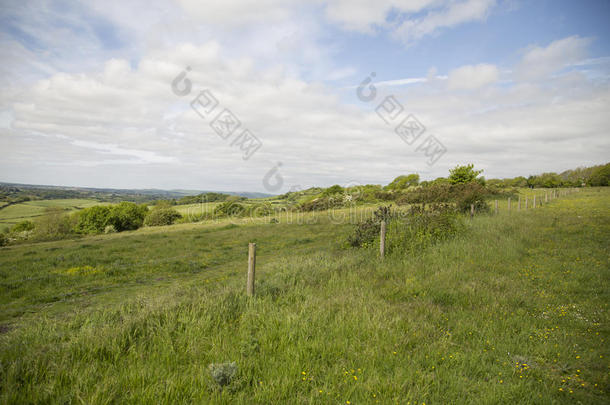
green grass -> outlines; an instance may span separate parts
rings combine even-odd
[[[83,239],[16,246],[0,250],[0,374],[0,403],[337,403],[484,403],[605,403],[610,389],[608,340],[610,191],[588,190],[555,200],[539,209],[473,218],[463,235],[413,256],[390,255],[381,263],[375,250],[353,250],[342,247],[351,226],[312,213],[303,224],[227,222],[188,224]],[[247,242],[258,242],[256,298],[244,296]],[[209,364],[236,361],[237,377],[223,390],[216,388],[207,370]]]
[[[204,214],[213,213],[216,206],[220,204],[219,202],[207,202],[205,203],[189,204],[181,205],[177,205],[173,207],[175,209],[184,216],[196,216]]]
[[[97,200],[81,199],[53,199],[51,200],[34,200],[8,206],[0,209],[0,225],[13,225],[24,220],[31,220],[37,217],[44,215],[46,209],[52,207],[62,208],[68,211],[72,211],[81,209],[100,204]]]

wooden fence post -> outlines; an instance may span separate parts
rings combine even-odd
[[[256,259],[256,243],[249,243],[249,255],[248,262],[247,285],[247,296],[254,296],[255,271]]]
[[[380,256],[382,260],[384,258],[385,250],[386,227],[386,221],[382,220],[381,224],[380,237]]]
[[[524,209],[527,210],[528,204],[528,199],[529,198],[525,197],[525,205]]]
[[[470,218],[473,218],[474,214],[474,204],[471,204],[470,209]]]
[[[518,202],[518,208],[517,208],[519,212],[521,209],[521,198],[519,195]]]
[[[498,212],[498,200],[495,200],[495,213],[497,216]]]
[[[548,191],[545,191],[545,203],[548,203]]]
[[[533,207],[535,210],[536,206],[536,197],[534,194],[533,199]]]
[[[512,198],[508,197],[508,201],[507,203],[508,207],[508,211],[510,214],[511,206],[511,199]]]

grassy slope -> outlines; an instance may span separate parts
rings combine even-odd
[[[44,214],[46,208],[53,207],[57,207],[69,210],[76,210],[89,207],[94,205],[101,204],[98,201],[85,199],[54,199],[52,200],[39,200],[29,201],[17,204],[11,205],[0,210],[0,224],[13,225],[21,221],[35,218]]]
[[[317,224],[183,225],[167,229],[173,232],[147,231],[0,249],[0,321],[11,329],[0,336],[0,402],[105,402],[332,403],[469,403],[559,403],[564,402],[601,403],[608,400],[608,340],[610,194],[605,190],[576,193],[534,211],[475,218],[468,226],[468,234],[413,257],[390,256],[381,264],[373,252],[340,249],[349,227],[324,220]],[[240,368],[237,379],[224,391],[214,390],[206,369],[209,363],[235,360]],[[252,301],[243,296],[247,241],[258,241],[257,297]]]

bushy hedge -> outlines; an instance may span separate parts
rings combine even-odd
[[[386,247],[388,253],[395,252],[402,254],[416,253],[440,241],[452,238],[462,230],[463,219],[452,205],[446,204],[433,204],[426,211],[420,206],[415,206],[406,212],[397,212],[388,207],[381,207],[375,211],[373,217],[362,222],[355,227],[353,232],[348,238],[348,244],[353,247],[365,247],[378,244],[381,220],[385,220],[387,224]]]
[[[107,226],[112,225],[117,232],[137,229],[143,225],[144,219],[149,211],[146,205],[140,205],[130,202],[122,202],[116,205],[108,206],[99,205],[84,209],[78,213],[78,219],[74,228],[77,233],[85,234],[94,233],[100,233],[104,232]]]
[[[161,208],[156,208],[150,211],[144,220],[144,224],[148,226],[159,226],[170,225],[174,223],[177,219],[181,218],[181,214],[172,208],[163,207]]]
[[[238,217],[242,216],[246,213],[246,209],[244,205],[234,201],[225,201],[217,206],[214,210],[214,214],[220,217],[225,216],[234,217]]]
[[[397,204],[401,205],[408,204],[424,204],[447,203],[453,203],[458,211],[466,213],[470,211],[470,205],[474,203],[476,212],[484,212],[489,210],[488,204],[485,202],[486,198],[491,197],[496,192],[477,182],[469,182],[471,183],[451,184],[440,184],[432,185],[401,194],[397,199]]]
[[[15,233],[27,231],[32,231],[35,227],[34,223],[32,221],[26,220],[20,222],[16,224],[11,228],[10,227],[10,232],[15,232]]]

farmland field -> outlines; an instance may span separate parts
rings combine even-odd
[[[349,249],[344,242],[353,225],[340,223],[324,213],[312,214],[303,224],[221,221],[177,225],[74,240],[15,246],[0,249],[0,403],[82,402],[87,403],[378,403],[604,403],[610,400],[609,291],[610,193],[607,189],[589,189],[554,200],[535,210],[478,216],[466,222],[465,234],[412,255],[392,254],[380,261],[376,249]],[[256,297],[248,298],[244,293],[248,241],[258,243]],[[211,363],[236,362],[237,376],[222,390],[216,388],[207,369]]]
[[[77,210],[99,204],[97,200],[81,199],[54,199],[50,200],[34,200],[8,206],[0,209],[0,226],[5,225],[13,225],[24,220],[31,220],[37,217],[42,216],[47,208],[56,207],[69,211]]]

